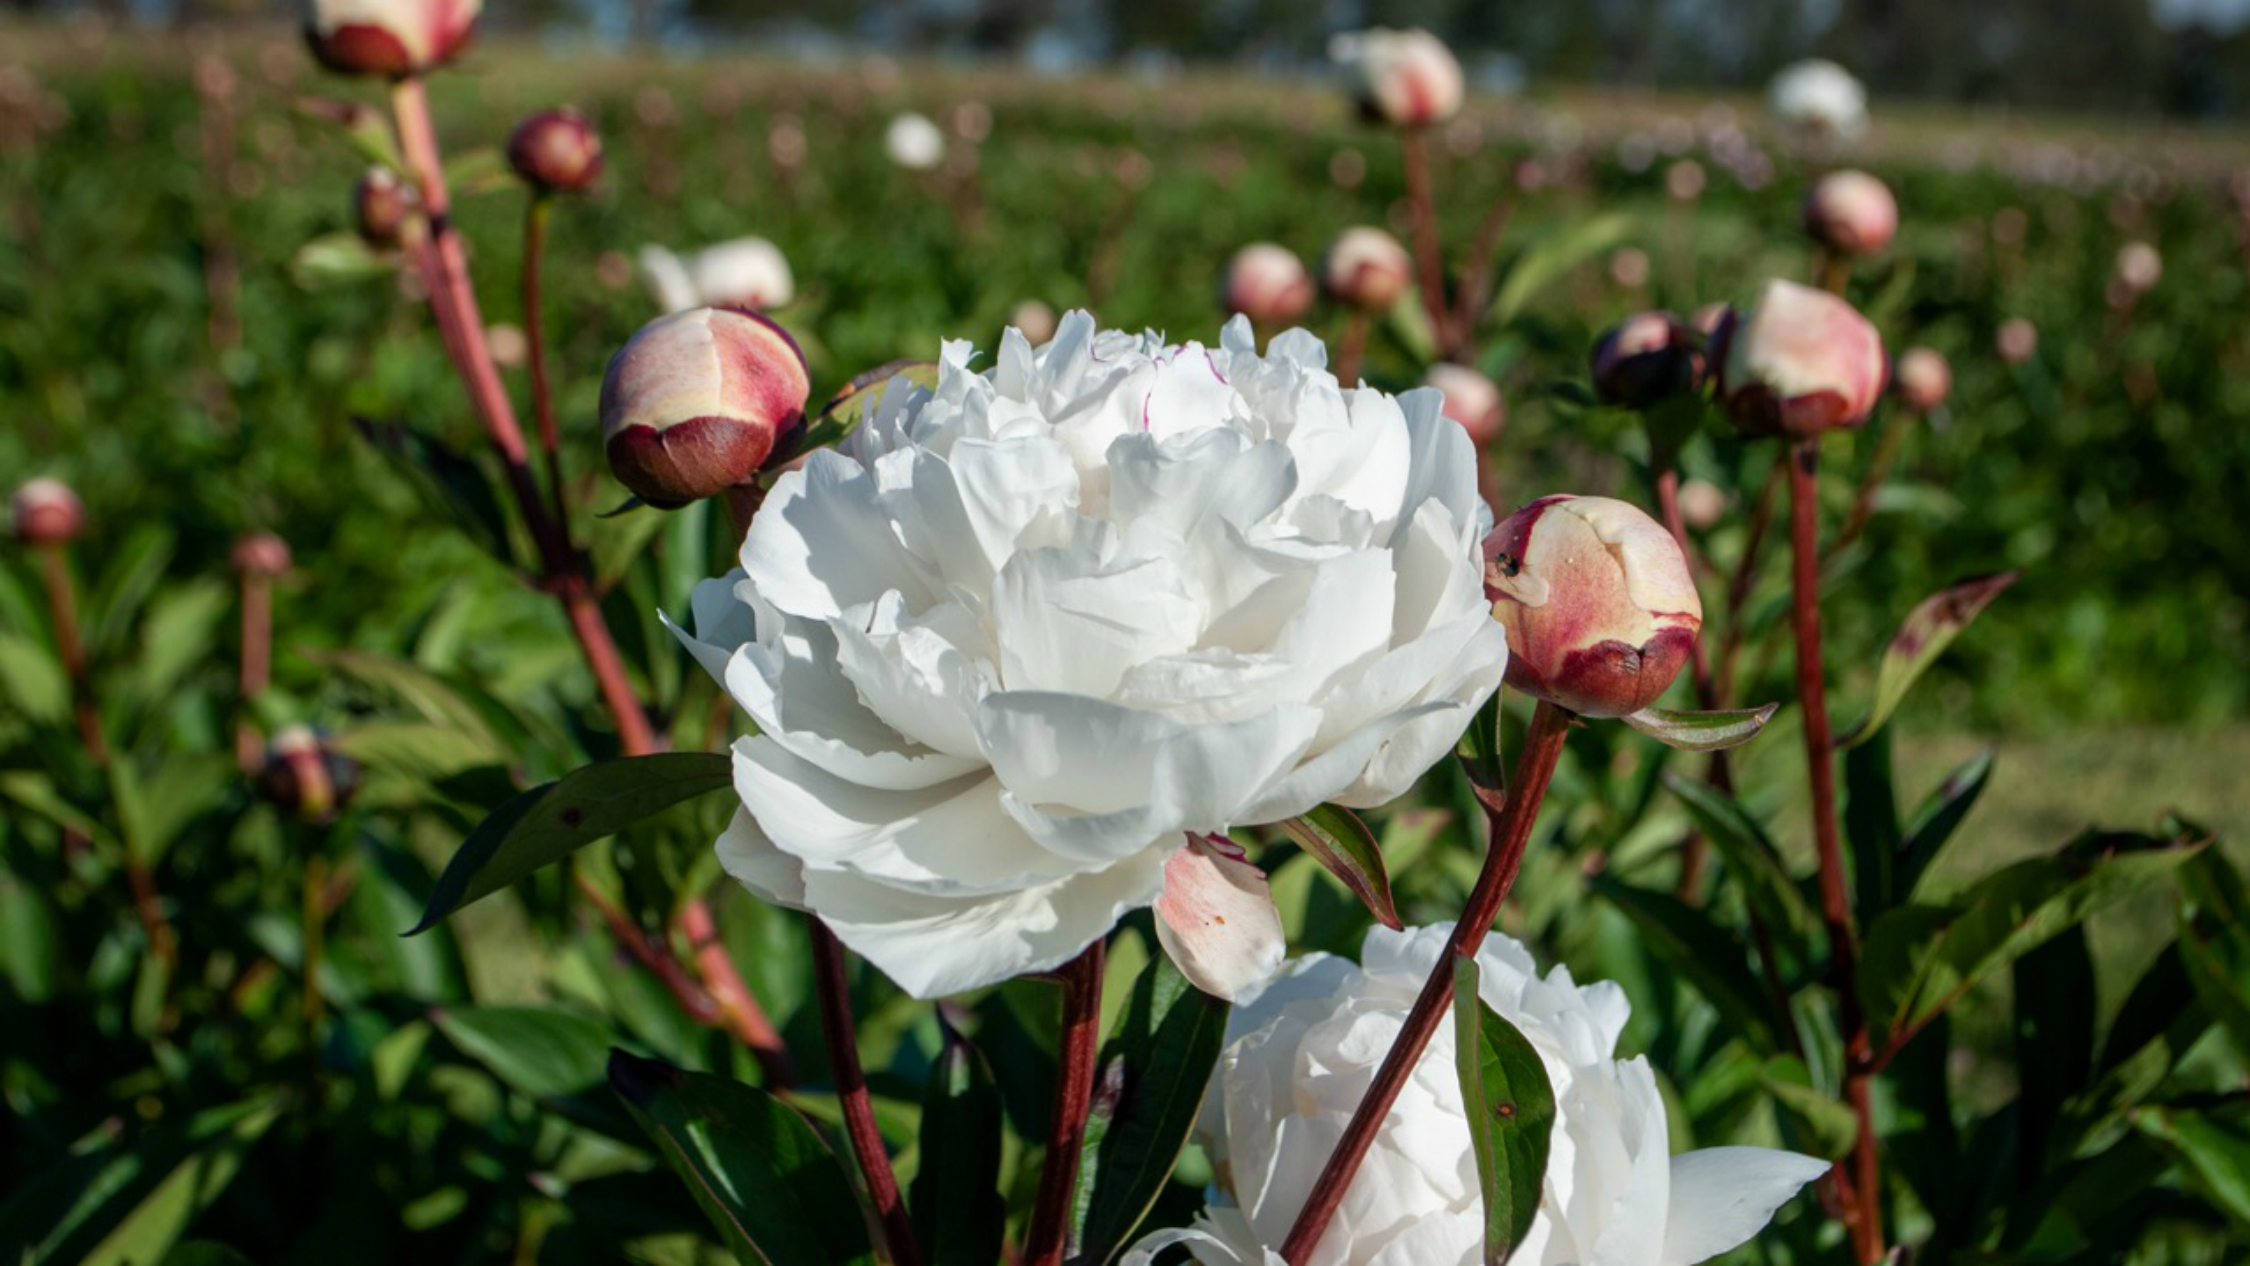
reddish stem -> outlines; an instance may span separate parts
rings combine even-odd
[[[557,424],[548,373],[541,298],[541,274],[551,201],[545,191],[534,191],[526,206],[522,271],[522,317],[528,348],[530,383],[534,416],[545,457],[550,497],[557,517],[557,535],[565,546],[569,544],[569,501],[565,494]]]
[[[599,605],[583,575],[575,571],[555,578],[554,586],[618,730],[621,750],[628,756],[654,753],[658,748],[654,730],[629,679],[622,660],[600,614]]]
[[[71,689],[75,718],[83,745],[92,763],[99,768],[108,765],[109,752],[91,686],[89,662],[78,623],[75,594],[64,546],[58,541],[41,547],[42,572],[55,629],[57,649]]]
[[[1402,130],[1400,141],[1412,223],[1415,253],[1421,274],[1422,298],[1441,359],[1452,359],[1456,349],[1446,302],[1440,239],[1425,136],[1418,127]]]
[[[1726,596],[1726,626],[1723,633],[1715,682],[1718,698],[1734,698],[1735,670],[1744,635],[1743,614],[1772,517],[1783,472],[1778,461],[1769,471],[1751,513],[1742,553],[1729,580]]]
[[[716,1012],[717,1022],[751,1050],[764,1070],[769,1086],[787,1087],[796,1083],[797,1074],[778,1031],[735,969],[707,903],[699,899],[685,904],[676,923],[708,988],[706,996]]]
[[[1281,1250],[1290,1266],[1304,1266],[1313,1254],[1396,1099],[1449,1008],[1452,996],[1452,959],[1477,954],[1517,876],[1537,813],[1567,737],[1571,714],[1543,700],[1538,705],[1500,813],[1487,810],[1491,825],[1490,845],[1482,869],[1449,942],[1409,1012],[1399,1034],[1308,1197]]]
[[[1104,971],[1104,942],[1098,939],[1057,973],[1063,992],[1063,1025],[1054,1106],[1040,1188],[1026,1237],[1023,1259],[1027,1266],[1059,1266],[1067,1249],[1073,1200],[1087,1120],[1091,1107],[1100,1033],[1100,1000]]]
[[[263,763],[263,741],[250,711],[270,682],[271,614],[271,579],[256,569],[244,569],[241,579],[241,640],[238,691],[242,712],[237,724],[237,765],[246,772],[254,772]]]
[[[870,1198],[881,1221],[894,1266],[920,1266],[920,1255],[909,1218],[873,1115],[872,1102],[858,1054],[844,947],[816,916],[809,921],[823,1032],[847,1129]]]
[[[1464,268],[1454,310],[1455,325],[1465,353],[1473,341],[1472,337],[1490,297],[1494,266],[1499,241],[1512,214],[1513,201],[1503,193],[1487,210]]]
[[[1345,322],[1334,365],[1334,372],[1339,384],[1347,389],[1357,385],[1360,377],[1369,324],[1365,310],[1354,304],[1347,308]]]
[[[1868,1080],[1870,1038],[1857,987],[1856,966],[1857,949],[1838,827],[1831,725],[1825,702],[1819,607],[1819,555],[1817,509],[1818,440],[1798,440],[1786,457],[1791,495],[1793,620],[1796,636],[1797,682],[1808,766],[1822,912],[1830,940],[1830,977],[1837,997],[1846,1055],[1844,1097],[1858,1121],[1858,1134],[1851,1156],[1838,1164],[1839,1180],[1853,1189],[1855,1214],[1849,1228],[1856,1256],[1863,1263],[1878,1263],[1883,1255],[1879,1164]]]
[[[1831,561],[1862,532],[1872,516],[1874,499],[1895,463],[1908,429],[1892,411],[1886,411],[1878,425],[1880,433],[1876,450],[1864,479],[1856,491],[1848,516],[1827,551],[1825,561]]]
[[[1666,460],[1655,473],[1655,491],[1662,519],[1685,560],[1695,557],[1678,499],[1679,480],[1677,468]],[[1694,904],[1699,898],[1708,845],[1702,832],[1691,829],[1683,840],[1677,890],[1681,898]],[[1692,645],[1691,676],[1699,707],[1710,711],[1723,707],[1702,637],[1697,637]],[[1732,791],[1731,771],[1726,751],[1712,752],[1705,781],[1721,791]]]

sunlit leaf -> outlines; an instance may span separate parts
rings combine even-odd
[[[1474,958],[1462,954],[1453,958],[1453,1015],[1456,1028],[1457,1073],[1464,1097],[1463,1116],[1468,1128],[1478,1176],[1484,1219],[1484,1262],[1504,1263],[1528,1233],[1539,1209],[1556,1116],[1554,1094],[1540,1054],[1519,1030],[1479,998],[1480,971]]]
[[[1991,601],[2018,579],[2021,573],[2013,571],[1967,581],[1947,588],[1920,603],[1908,615],[1886,649],[1879,668],[1874,696],[1868,715],[1837,741],[1839,747],[1848,747],[1864,741],[1885,724],[1918,678]]]
[[[1359,896],[1377,920],[1393,930],[1401,927],[1383,857],[1374,836],[1356,814],[1340,806],[1325,803],[1301,816],[1280,823],[1281,828],[1309,854]]]
[[[918,1142],[919,1160],[909,1198],[913,1227],[929,1266],[985,1266],[1000,1259],[1006,1214],[998,1187],[1002,1157],[1002,1104],[990,1067],[975,1047],[948,1025],[943,1025],[943,1045],[926,1081]]]
[[[1770,703],[1756,709],[1717,711],[1677,711],[1651,707],[1621,718],[1631,727],[1677,749],[1696,752],[1718,751],[1738,746],[1755,737],[1771,719],[1780,705]]]

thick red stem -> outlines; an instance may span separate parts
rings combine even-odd
[[[1414,249],[1421,276],[1422,298],[1441,359],[1454,359],[1457,349],[1446,299],[1442,255],[1426,139],[1420,128],[1409,128],[1399,134],[1413,230]]]
[[[882,1226],[894,1266],[921,1266],[919,1249],[886,1150],[875,1121],[870,1094],[859,1059],[843,946],[816,916],[809,920],[823,1032],[850,1141],[869,1195]]]
[[[1072,1202],[1092,1099],[1100,1033],[1100,1001],[1104,971],[1104,943],[1098,939],[1058,972],[1063,994],[1063,1024],[1054,1105],[1040,1189],[1027,1233],[1023,1259],[1027,1266],[1059,1266],[1068,1247]]]
[[[522,317],[528,348],[530,382],[534,417],[545,458],[550,497],[557,519],[557,535],[567,549],[569,542],[569,502],[565,494],[557,424],[548,371],[541,298],[541,273],[551,202],[546,192],[534,192],[526,208],[522,272]]]

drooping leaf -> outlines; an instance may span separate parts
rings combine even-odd
[[[1205,1087],[1223,1045],[1229,1005],[1197,989],[1160,953],[1136,981],[1122,1025],[1104,1044],[1097,1067],[1092,1111],[1087,1123],[1073,1203],[1070,1261],[1081,1266],[1102,1266],[1126,1246],[1168,1180],[1197,1118]]]
[[[610,1039],[606,1027],[589,1018],[547,1006],[494,1005],[435,1009],[429,1016],[446,1038],[512,1088],[535,1098],[552,1098],[583,1092],[605,1081]]]
[[[1402,928],[1381,850],[1371,832],[1356,814],[1340,806],[1325,803],[1299,817],[1286,820],[1279,825],[1290,837],[1356,894],[1381,924],[1394,930]]]
[[[1771,1096],[1787,1127],[1786,1139],[1791,1148],[1831,1161],[1849,1152],[1858,1135],[1857,1118],[1850,1107],[1815,1086],[1803,1060],[1794,1055],[1781,1055],[1768,1060],[1759,1072],[1758,1083]]]
[[[1931,794],[1908,825],[1900,844],[1894,875],[1896,890],[1906,899],[1913,899],[1935,859],[1977,802],[1993,770],[1996,750],[1987,748],[1954,770]]]
[[[623,830],[673,806],[731,785],[732,761],[726,753],[674,752],[597,762],[521,794],[501,806],[473,831],[440,874],[420,922],[406,934],[423,932],[454,911],[566,856],[577,848]]]
[[[1627,884],[1607,874],[1598,874],[1591,880],[1594,891],[1617,906],[1637,926],[1651,951],[1687,981],[1731,1024],[1752,1038],[1762,1053],[1773,1053],[1777,1017],[1775,1007],[1750,966],[1744,940],[1713,922],[1709,914],[1665,893]]]
[[[768,459],[767,469],[779,469],[782,465],[816,449],[834,446],[872,416],[890,390],[934,392],[940,371],[936,362],[901,360],[890,362],[857,375],[801,431],[783,443],[781,450]]]
[[[908,1200],[916,1239],[929,1266],[985,1266],[1000,1259],[1006,1216],[998,1186],[1002,1159],[1002,1102],[989,1065],[975,1047],[942,1020],[944,1045],[932,1065],[925,1088],[919,1140],[919,1161]]]
[[[2175,1159],[2192,1184],[2239,1225],[2250,1225],[2250,1118],[2237,1103],[2233,1109],[2207,1112],[2179,1108],[2150,1107],[2137,1110],[2132,1117],[2134,1125]]]
[[[1874,697],[1868,715],[1838,741],[1838,747],[1850,747],[1866,740],[1887,721],[1917,679],[1992,600],[2019,578],[2020,572],[2013,571],[1969,580],[1950,587],[1924,600],[1911,611],[1885,650],[1879,669]]]
[[[1770,703],[1755,709],[1718,711],[1683,711],[1649,708],[1622,718],[1629,726],[1676,749],[1697,752],[1712,752],[1740,746],[1756,736],[1772,718],[1780,705]]]
[[[1453,959],[1453,1014],[1456,1027],[1456,1059],[1484,1213],[1484,1261],[1495,1266],[1506,1261],[1530,1230],[1539,1208],[1556,1113],[1554,1095],[1539,1053],[1519,1030],[1480,999],[1478,965],[1473,957],[1462,955]]]
[[[609,1081],[670,1166],[681,1176],[738,1261],[769,1266],[854,1266],[875,1261],[857,1199],[839,1159],[798,1112],[760,1090],[725,1078],[685,1070],[613,1049],[608,1068]]]

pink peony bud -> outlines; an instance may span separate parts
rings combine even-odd
[[[1510,647],[1505,681],[1518,690],[1586,717],[1629,716],[1655,703],[1690,658],[1701,623],[1701,605],[1684,556],[1668,531],[1638,508],[1614,499],[1561,495],[1536,500],[1499,525],[1485,540],[1486,593]]]
[[[1727,493],[1713,483],[1700,479],[1689,479],[1680,485],[1678,496],[1682,519],[1687,527],[1700,531],[1707,530],[1716,525],[1727,510],[1729,501]]]
[[[1714,336],[1710,362],[1719,367],[1719,397],[1740,428],[1752,434],[1803,437],[1863,424],[1884,386],[1886,367],[1882,341],[1872,325],[1847,302],[1826,292],[1787,281],[1769,281],[1752,310],[1730,314]]]
[[[1013,309],[1008,321],[1009,326],[1018,330],[1035,347],[1043,345],[1052,339],[1058,326],[1058,316],[1051,306],[1039,299],[1025,299]]]
[[[539,190],[573,192],[589,189],[602,171],[602,148],[598,134],[578,111],[566,107],[533,113],[517,125],[507,144],[507,160],[520,178]]]
[[[1430,366],[1424,384],[1440,391],[1444,398],[1443,414],[1463,427],[1475,447],[1482,448],[1498,438],[1506,423],[1505,402],[1497,385],[1489,378],[1473,368],[1449,362],[1441,362]]]
[[[1298,319],[1309,310],[1315,294],[1312,280],[1301,260],[1284,246],[1261,242],[1242,247],[1230,260],[1224,281],[1223,302],[1230,311],[1249,316],[1252,321],[1263,325],[1283,325]]]
[[[19,541],[33,545],[50,545],[66,543],[77,538],[86,524],[84,507],[77,495],[61,481],[50,478],[36,478],[18,488],[11,501],[13,533]]]
[[[2025,363],[2035,355],[2039,341],[2038,329],[2026,318],[2012,316],[1999,326],[1995,336],[1995,348],[2002,361],[2012,365]]]
[[[237,573],[268,577],[280,576],[290,570],[293,564],[292,554],[285,540],[270,532],[253,532],[240,537],[235,544],[230,556],[231,566]]]
[[[1439,38],[1422,29],[1396,30],[1377,28],[1334,37],[1330,54],[1352,73],[1353,89],[1363,113],[1368,119],[1403,127],[1420,127],[1450,118],[1460,109],[1465,91],[1462,70],[1453,54]]]
[[[600,413],[607,456],[617,478],[650,505],[674,509],[749,481],[783,438],[802,425],[810,386],[804,357],[794,340],[776,324],[757,314],[740,309],[700,308],[661,317],[642,328],[610,362],[601,390]]]
[[[370,168],[355,185],[353,195],[356,228],[362,239],[370,245],[385,248],[396,245],[405,223],[418,201],[417,193],[389,169],[380,166]]]
[[[1903,403],[1916,411],[1927,412],[1937,408],[1948,398],[1952,382],[1949,364],[1941,353],[1926,347],[1914,347],[1898,357],[1894,373],[1894,389]]]
[[[325,736],[309,727],[294,724],[275,733],[266,745],[264,762],[256,781],[259,796],[286,814],[314,822],[328,822],[349,803],[361,782],[358,764],[335,750]]]
[[[2163,266],[2161,255],[2154,246],[2144,241],[2132,241],[2120,248],[2115,260],[2114,277],[2117,283],[2127,291],[2136,296],[2153,288],[2161,278]]]
[[[1594,393],[1603,403],[1642,411],[1669,399],[1698,390],[1704,372],[1699,338],[1679,317],[1667,312],[1642,312],[1628,318],[1601,336],[1590,355]]]
[[[306,36],[316,58],[330,69],[341,73],[400,77],[440,65],[452,58],[469,40],[482,0],[312,0]]]
[[[1840,256],[1862,256],[1876,254],[1889,246],[1898,226],[1898,206],[1889,188],[1877,178],[1857,170],[1837,170],[1815,182],[1803,205],[1804,226],[1816,242]]]
[[[1323,260],[1323,283],[1330,294],[1340,301],[1372,312],[1386,312],[1393,308],[1412,282],[1413,263],[1405,247],[1392,235],[1379,228],[1360,226],[1345,229],[1331,244]]]

